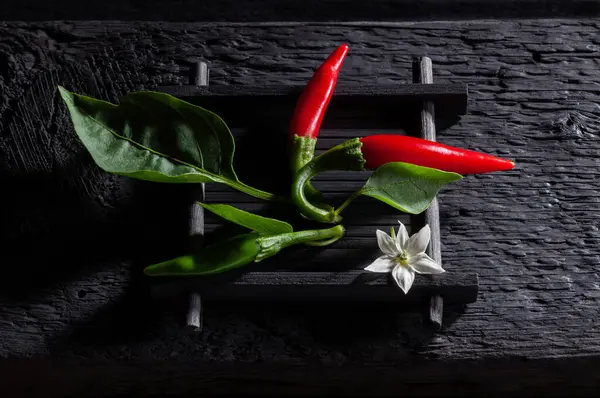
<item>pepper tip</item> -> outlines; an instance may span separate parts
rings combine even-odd
[[[339,71],[347,54],[349,50],[349,46],[345,43],[338,46],[336,50],[330,55],[329,60],[334,61],[330,65],[332,71]]]

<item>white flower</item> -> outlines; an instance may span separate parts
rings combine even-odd
[[[428,224],[418,232],[409,238],[406,228],[400,221],[400,225],[397,236],[392,226],[391,231],[391,236],[380,230],[376,231],[377,239],[379,247],[384,254],[364,269],[373,272],[384,273],[391,272],[393,278],[402,290],[407,293],[412,285],[415,277],[415,273],[424,274],[438,274],[446,271],[425,253],[425,251],[429,243],[431,233]]]

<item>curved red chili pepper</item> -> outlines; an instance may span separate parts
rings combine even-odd
[[[290,136],[296,135],[300,137],[305,137],[316,138],[319,132],[322,121],[336,85],[337,80],[342,64],[349,49],[348,45],[342,44],[323,62],[315,72],[300,96],[297,102],[289,127]]]
[[[338,47],[319,67],[315,72],[300,96],[296,104],[291,120],[289,128],[290,154],[290,167],[293,173],[297,173],[300,169],[313,159],[318,135],[323,118],[335,88],[342,64],[349,49],[348,45],[344,44]],[[304,188],[307,196],[316,202],[321,202],[322,195],[308,182]],[[322,203],[323,208],[331,208],[330,206]]]
[[[512,170],[516,164],[512,161],[474,151],[457,148],[436,142],[409,136],[395,135],[372,135],[359,139],[362,144],[361,151],[365,161],[364,168],[369,169],[375,169],[384,164],[392,162],[403,162],[460,174],[477,174],[498,171]]]

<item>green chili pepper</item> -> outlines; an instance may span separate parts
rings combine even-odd
[[[251,233],[243,234],[207,247],[198,254],[182,256],[163,262],[155,264],[145,268],[144,273],[151,276],[178,275],[182,274],[197,275],[209,275],[227,271],[247,264],[253,261],[260,252],[260,247],[257,241],[259,234],[255,232]]]
[[[331,228],[316,230],[309,230],[266,236],[255,232],[241,235],[207,247],[197,254],[183,256],[146,267],[144,273],[150,276],[204,276],[222,273],[255,262],[259,262],[276,254],[284,248],[300,243],[328,241],[329,244],[345,235],[345,229],[340,224]]]

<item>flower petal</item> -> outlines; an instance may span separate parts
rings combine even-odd
[[[395,281],[405,294],[407,294],[413,283],[415,278],[415,274],[410,268],[403,266],[396,266],[392,271],[392,276]]]
[[[446,272],[444,269],[425,253],[421,253],[416,256],[410,258],[409,262],[409,266],[416,272],[420,274],[438,274]]]
[[[396,264],[392,257],[386,256],[381,256],[368,266],[364,269],[368,271],[374,272],[383,273],[391,272]]]
[[[398,246],[398,251],[403,251],[406,246],[407,242],[409,238],[407,229],[403,223],[399,221],[400,226],[396,238]]]
[[[380,230],[376,231],[377,240],[380,250],[384,253],[388,255],[393,256],[397,255],[398,253],[396,246],[395,240],[388,235],[384,232]]]
[[[425,225],[419,232],[410,237],[407,243],[406,250],[409,257],[416,256],[417,254],[425,252],[430,240],[431,233],[429,225]]]

